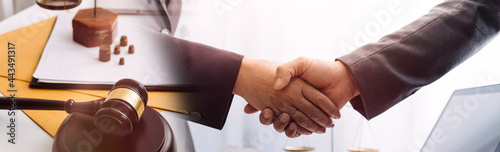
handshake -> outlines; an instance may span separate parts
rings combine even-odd
[[[350,100],[359,94],[354,78],[347,66],[340,61],[326,61],[301,57],[290,62],[280,65],[276,62],[243,58],[242,64],[232,93],[239,95],[245,99],[248,103],[244,109],[245,113],[249,114],[261,111],[260,118],[260,122],[265,125],[273,124],[275,130],[279,132],[284,132],[287,136],[292,138],[315,133],[325,133],[326,129],[334,126],[332,119],[339,119],[341,116],[339,110]]]

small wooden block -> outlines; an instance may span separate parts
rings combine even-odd
[[[119,64],[120,65],[124,65],[125,63],[123,56],[121,59],[120,57]]]
[[[118,45],[116,45],[114,49],[114,54],[118,55],[119,53],[120,55],[120,46]]]
[[[130,45],[129,48],[128,52],[129,54],[133,54],[135,52],[135,48],[134,45]]]
[[[124,47],[128,45],[128,41],[127,36],[121,36],[120,42],[120,46]]]
[[[102,45],[100,46],[99,55],[99,60],[103,62],[108,62],[110,59],[110,46],[108,45]]]

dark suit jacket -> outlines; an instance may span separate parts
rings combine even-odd
[[[498,33],[500,26],[500,0],[448,0],[435,7],[427,14],[399,30],[382,38],[378,42],[368,44],[338,59],[348,66],[352,72],[361,94],[350,101],[354,108],[368,119],[373,118],[414,93],[422,87],[436,80],[481,49],[486,44]]]
[[[176,38],[171,36],[165,35],[165,41],[168,45],[165,51],[168,51],[169,55],[166,59],[166,64],[173,64],[178,69],[167,69],[183,84],[182,88],[186,88],[189,93],[182,96],[175,100],[167,100],[163,102],[169,102],[170,110],[176,111],[185,114],[185,119],[218,129],[222,129],[226,120],[233,97],[232,91],[239,71],[243,56],[238,54],[205,45]],[[174,33],[178,23],[182,8],[182,0],[165,0],[168,15],[167,26]],[[158,7],[163,10],[163,5],[159,2]]]
[[[181,77],[184,84],[191,88],[188,95],[184,96],[175,101],[164,101],[174,103],[171,110],[187,113],[186,119],[195,122],[218,129],[222,129],[229,111],[233,97],[232,91],[239,71],[243,56],[235,53],[219,49],[198,43],[188,41],[165,35],[165,42],[168,43],[169,48],[166,50],[170,52],[170,60],[168,64],[176,64],[175,73],[177,77]]]

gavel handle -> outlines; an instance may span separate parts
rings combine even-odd
[[[22,98],[12,98],[0,97],[0,109],[10,109],[14,110],[14,108],[18,110],[63,110],[69,113],[77,112],[86,114],[92,116],[99,110],[102,103],[105,99],[94,100],[96,101],[80,102],[76,102],[71,99],[67,101],[49,100],[42,99]]]
[[[0,109],[10,109],[14,110],[13,108],[21,110],[65,110],[65,107],[66,101],[50,100],[39,99],[23,98],[12,98],[0,97]]]

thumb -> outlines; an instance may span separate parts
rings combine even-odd
[[[274,84],[274,88],[278,90],[279,90],[287,86],[290,81],[291,78],[294,77],[299,76],[305,73],[309,64],[309,59],[304,57],[300,57],[292,61],[279,66],[276,70],[276,79]]]
[[[244,111],[246,114],[250,114],[260,111],[249,104],[247,104],[244,109]]]

